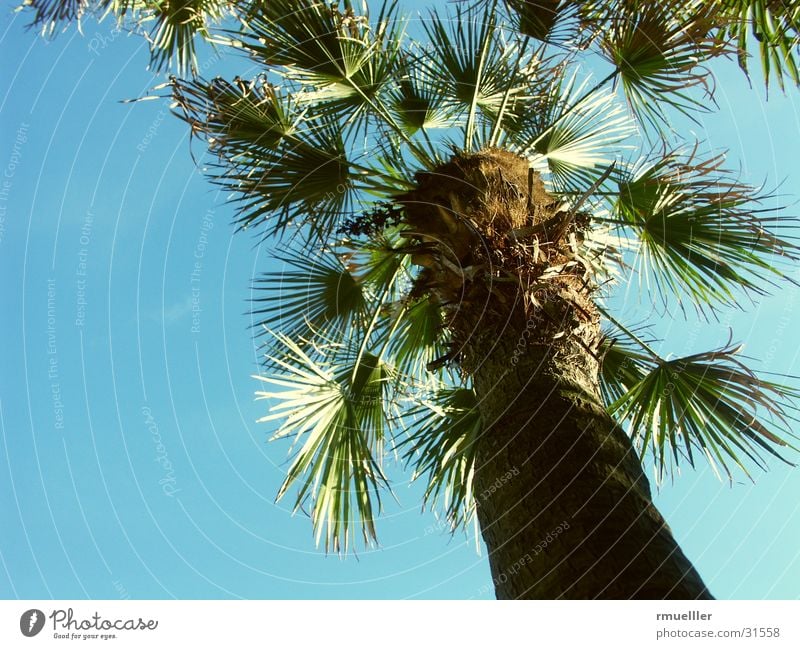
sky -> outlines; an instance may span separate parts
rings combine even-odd
[[[134,104],[120,101],[145,95],[164,78],[148,72],[144,41],[114,30],[112,23],[86,24],[82,35],[71,29],[49,43],[24,27],[28,17],[11,12],[14,3],[3,2],[0,35],[0,271],[3,277],[0,346],[0,597],[29,599],[290,598],[492,598],[486,553],[470,534],[451,537],[431,513],[420,511],[420,488],[399,471],[378,527],[380,547],[340,559],[315,547],[308,518],[273,500],[287,468],[287,445],[267,442],[271,428],[255,422],[269,406],[254,399],[259,358],[248,312],[250,279],[272,267],[270,248],[246,232],[233,236],[232,208],[203,175],[204,149],[171,114],[163,98]],[[772,460],[769,471],[723,483],[703,464],[662,486],[655,499],[680,543],[718,599],[795,599],[800,594],[800,473]],[[745,181],[779,187],[784,201],[796,213],[800,196],[800,90],[766,95],[756,76],[753,90],[733,63],[718,68],[718,112],[686,126],[716,149],[730,148],[729,163]],[[760,370],[800,375],[800,300],[795,289],[787,288],[708,325],[689,318],[658,321],[665,349],[683,355],[726,342],[730,326]],[[206,78],[234,69],[244,78],[254,72],[246,60],[223,61],[205,54],[198,63]],[[627,313],[647,316],[649,307],[633,285],[620,293],[617,304]]]

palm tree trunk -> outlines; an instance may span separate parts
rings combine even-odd
[[[554,350],[551,344],[531,342],[520,352],[519,339],[510,331],[486,339],[488,349],[472,352],[484,359],[473,375],[482,415],[488,427],[478,445],[475,490],[479,522],[488,551],[497,598],[707,599],[711,596],[697,572],[681,550],[651,499],[649,484],[628,438],[612,421],[600,404],[597,361],[574,337]]]
[[[493,149],[457,156],[432,173],[418,174],[416,189],[401,197],[410,234],[423,244],[413,261],[425,267],[416,288],[442,306],[453,347],[451,356],[473,380],[485,429],[478,442],[474,488],[479,522],[487,548],[498,598],[711,598],[708,591],[652,502],[650,487],[628,437],[613,423],[600,402],[598,352],[601,336],[591,277],[578,249],[588,215],[563,213],[524,159],[507,151]]]

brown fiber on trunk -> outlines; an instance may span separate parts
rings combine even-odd
[[[458,156],[435,172],[419,174],[417,189],[400,198],[409,235],[420,244],[413,261],[424,267],[417,288],[442,306],[453,345],[452,357],[473,380],[486,430],[478,442],[474,489],[480,526],[488,551],[497,598],[595,598],[690,599],[711,597],[696,571],[677,544],[651,499],[650,487],[628,437],[613,422],[602,406],[599,387],[599,316],[593,301],[594,288],[581,253],[582,234],[589,216],[560,208],[524,159],[502,150],[487,150],[476,154]]]

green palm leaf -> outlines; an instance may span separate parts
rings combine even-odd
[[[395,2],[383,3],[375,20],[356,14],[351,8],[339,9],[336,3],[313,2],[301,4],[279,0],[257,4],[247,20],[247,27],[243,47],[265,64],[299,87],[296,97],[299,102],[325,105],[328,112],[339,116],[349,114],[351,122],[363,113],[377,117],[391,126],[397,128],[387,107],[385,93],[399,76],[400,56],[404,24],[395,14]]]
[[[426,481],[425,502],[433,506],[440,506],[453,530],[467,523],[473,517],[475,504],[472,486],[475,467],[475,443],[482,430],[482,421],[478,412],[475,394],[470,388],[446,388],[435,393],[431,399],[420,403],[408,413],[411,422],[409,436],[401,445],[406,447],[404,458],[408,464],[414,467],[414,479],[425,476]]]
[[[556,78],[538,100],[537,105],[527,117],[525,131],[512,139],[537,168],[545,165],[550,174],[556,191],[579,191],[592,185],[625,146],[621,144],[635,132],[635,125],[611,94],[597,87],[589,89],[589,80],[578,83],[577,74]]]
[[[391,313],[385,325],[388,337],[387,348],[395,368],[406,381],[425,382],[428,364],[446,355],[443,342],[444,328],[440,307],[427,298],[422,298],[411,303],[406,299],[391,305]]]
[[[148,37],[151,47],[151,66],[157,70],[166,69],[174,65],[179,75],[195,74],[197,68],[196,61],[195,41],[198,36],[206,40],[210,38],[209,28],[211,24],[221,22],[223,18],[231,13],[231,3],[224,0],[148,0],[141,19],[141,24],[154,23]]]
[[[800,73],[797,68],[800,57],[800,6],[796,2],[761,0],[723,0],[705,3],[713,6],[719,12],[723,36],[735,39],[738,47],[738,60],[741,68],[748,73],[748,51],[752,43],[752,39],[756,39],[765,81],[768,85],[772,75],[783,90],[785,76],[796,84],[800,84]]]
[[[709,97],[713,96],[708,70],[701,64],[730,50],[714,35],[715,11],[712,2],[705,6],[673,0],[623,0],[599,42],[602,54],[616,69],[626,96],[634,113],[657,128],[664,117],[663,107],[669,106],[686,114],[704,109]],[[699,85],[705,92],[705,99],[694,98],[686,90]]]
[[[59,24],[75,21],[79,23],[83,16],[100,12],[112,1],[106,0],[101,2],[91,3],[84,0],[25,0],[19,8],[30,7],[34,12],[32,26],[39,28],[43,35],[51,35]]]
[[[345,552],[353,543],[355,520],[359,521],[365,544],[375,540],[374,517],[380,504],[379,489],[387,483],[379,463],[382,459],[387,420],[384,410],[384,393],[391,378],[391,369],[375,356],[364,354],[354,361],[352,355],[339,362],[318,362],[309,357],[300,346],[284,335],[275,333],[287,352],[271,360],[283,369],[279,375],[253,377],[280,389],[257,392],[257,398],[278,401],[259,422],[282,421],[273,439],[292,437],[297,450],[278,495],[278,500],[284,497],[292,485],[298,485],[295,512],[308,500],[311,504],[311,516],[317,543],[324,537],[326,550]]]
[[[81,21],[84,16],[90,15],[100,20],[112,14],[120,25],[127,18],[137,27],[145,28],[152,24],[150,32],[142,31],[150,46],[152,68],[160,71],[171,67],[180,75],[185,76],[196,72],[195,42],[198,36],[207,41],[211,40],[210,28],[237,11],[237,3],[224,0],[24,0],[22,7],[30,6],[34,11],[33,25],[41,29],[43,35],[52,35],[58,25]]]
[[[745,457],[764,469],[762,453],[766,452],[783,460],[776,448],[797,449],[783,439],[793,435],[790,427],[789,402],[799,396],[797,391],[778,384],[760,379],[737,358],[740,347],[729,344],[721,349],[668,360],[638,350],[628,342],[613,341],[606,344],[602,375],[605,396],[609,410],[629,431],[636,446],[642,454],[652,453],[660,479],[668,469],[680,467],[681,455],[694,467],[694,450],[699,450],[716,470],[719,465],[731,479],[730,461],[749,475],[744,463]]]
[[[764,294],[771,282],[784,276],[777,264],[800,259],[794,238],[781,238],[781,231],[791,225],[796,219],[776,215],[774,211],[756,207],[763,198],[754,188],[739,183],[721,168],[722,156],[695,162],[694,153],[684,158],[673,152],[634,169],[620,179],[618,198],[614,207],[616,222],[632,230],[641,242],[637,264],[644,277],[652,277],[661,296],[672,294],[680,301],[689,298],[700,308],[713,308],[715,302],[736,305],[736,290],[744,290],[757,294]]]
[[[379,231],[373,231],[368,239],[359,238],[342,242],[342,249],[347,251],[347,261],[358,281],[369,287],[375,296],[387,290],[386,303],[396,302],[407,292],[413,277],[413,272],[410,267],[410,256],[404,252],[409,241],[399,233],[397,227],[389,227],[385,229],[381,227]],[[381,214],[387,207],[379,206],[370,214]],[[401,281],[395,281],[399,277]]]
[[[306,250],[297,252],[289,252],[275,255],[277,259],[286,265],[283,270],[263,274],[256,282],[254,288],[262,295],[254,299],[253,315],[258,319],[257,325],[262,331],[277,330],[295,341],[303,340],[312,345],[317,342],[346,338],[353,328],[364,324],[368,297],[365,293],[365,288],[338,256],[330,251],[310,256]],[[282,358],[284,350],[282,342],[275,338],[265,351],[268,358]]]
[[[506,0],[505,4],[517,15],[516,29],[521,33],[528,35],[540,41],[555,43],[563,43],[575,33],[581,11],[581,5],[594,4],[577,2],[573,0]]]
[[[403,188],[397,179],[347,158],[348,150],[337,121],[328,115],[315,115],[307,109],[299,107],[292,97],[262,80],[247,84],[216,79],[210,82],[199,80],[189,82],[177,80],[173,82],[173,96],[181,118],[191,125],[193,132],[204,136],[221,162],[212,166],[215,181],[238,195],[240,225],[244,228],[255,225],[264,226],[267,234],[281,234],[291,225],[295,227],[311,224],[316,235],[324,237],[331,233],[342,218],[351,213],[354,194],[362,190],[381,197]]]
[[[451,128],[459,124],[458,110],[451,100],[442,84],[435,78],[427,68],[417,65],[407,60],[404,64],[404,71],[392,93],[392,111],[408,133],[412,134],[421,129],[444,128]]]
[[[497,23],[493,2],[488,12],[478,7],[456,8],[455,15],[442,17],[433,11],[423,26],[430,42],[430,50],[418,57],[417,62],[428,78],[439,83],[438,94],[448,98],[448,102],[456,109],[455,116],[466,119],[464,130],[464,149],[479,147],[489,142],[487,127],[498,119],[505,107],[528,92],[541,63],[526,52],[523,42],[512,34],[505,33]],[[488,120],[481,123],[481,115]],[[479,136],[477,143],[473,138]]]

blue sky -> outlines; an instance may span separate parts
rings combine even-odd
[[[112,24],[87,24],[82,37],[72,29],[49,44],[23,29],[25,21],[5,6],[0,38],[3,56],[0,108],[0,268],[4,279],[0,361],[0,505],[4,522],[0,540],[0,598],[488,598],[489,566],[471,538],[445,534],[430,513],[420,513],[420,490],[397,474],[397,504],[389,499],[379,529],[381,548],[342,559],[315,549],[308,519],[273,501],[286,467],[286,446],[265,443],[271,430],[254,422],[266,409],[253,398],[258,360],[247,317],[250,278],[269,268],[269,249],[247,234],[232,236],[232,209],[202,175],[203,144],[189,141],[186,127],[171,116],[163,100],[124,105],[119,100],[140,96],[162,80],[146,71],[147,54],[140,39],[113,32]],[[800,479],[798,471],[771,461],[771,471],[727,485],[702,466],[665,485],[656,500],[688,554],[719,598],[794,598],[800,595]],[[719,112],[690,127],[714,148],[731,148],[729,162],[747,181],[779,186],[787,204],[800,200],[798,91],[766,98],[761,87],[752,90],[733,64],[719,69]],[[711,327],[681,320],[659,322],[666,348],[684,354],[726,341],[729,323],[761,370],[798,374],[800,295],[788,287]],[[225,72],[219,60],[200,58],[205,77]],[[641,315],[648,311],[631,290],[626,308]],[[247,61],[226,62],[247,78]]]

